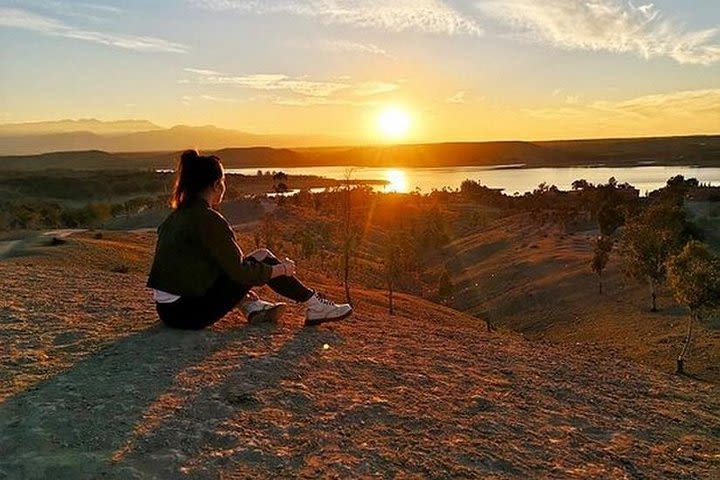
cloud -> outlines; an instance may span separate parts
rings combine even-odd
[[[679,63],[709,65],[720,61],[720,29],[690,30],[667,18],[651,3],[636,7],[632,3],[618,0],[542,0],[488,0],[480,3],[479,7],[482,12],[512,26],[531,40],[549,44],[564,49],[620,52],[637,54],[647,59],[655,57],[669,57]]]
[[[528,115],[537,118],[545,120],[557,120],[566,121],[570,119],[575,119],[586,116],[588,112],[586,109],[569,107],[551,107],[549,108],[545,108],[523,109],[522,111]]]
[[[195,73],[200,75],[213,76],[220,76],[223,74],[222,73],[212,70],[207,69],[189,68],[187,68],[183,69],[187,72],[191,73]]]
[[[272,103],[277,105],[302,107],[319,106],[350,106],[354,107],[371,106],[381,103],[377,101],[365,100],[336,99],[317,97],[302,97],[298,98],[284,97],[264,97]]]
[[[343,53],[350,52],[383,56],[389,56],[385,50],[373,44],[362,43],[342,40],[325,40],[318,42],[317,47],[323,50],[331,52],[339,52]]]
[[[205,95],[200,95],[200,99],[213,102],[222,103],[240,103],[240,100],[232,98],[224,97],[220,97],[211,95],[203,94]]]
[[[598,110],[635,115],[640,117],[649,118],[664,115],[683,116],[708,115],[716,115],[720,119],[720,89],[703,89],[682,91],[660,94],[647,95],[628,100],[616,102],[601,101],[593,102],[588,106]]]
[[[276,90],[285,90],[299,95],[308,96],[326,97],[349,87],[345,84],[329,81],[314,81],[301,78],[294,78],[281,74],[253,74],[251,75],[234,76],[214,75],[202,75],[198,83],[208,85],[234,85],[251,89],[271,91]]]
[[[111,13],[115,14],[123,12],[121,9],[114,6],[112,6],[101,4],[86,3],[82,3],[81,6],[88,9],[107,13]]]
[[[466,92],[464,91],[460,91],[458,92],[452,96],[446,99],[446,103],[457,104],[461,104],[466,103]]]
[[[371,96],[391,92],[398,89],[399,85],[395,83],[385,82],[361,82],[350,87],[351,94],[355,96]]]
[[[288,14],[318,19],[327,24],[348,25],[363,28],[373,28],[397,32],[406,31],[441,34],[460,34],[481,35],[482,30],[475,20],[463,14],[442,0],[261,0],[187,0],[191,3],[202,8],[217,10],[235,10],[241,12],[260,14]]]
[[[618,101],[598,100],[584,104],[580,103],[581,96],[576,103],[568,102],[563,107],[555,107],[532,109],[525,109],[524,112],[531,116],[544,119],[563,120],[592,117],[597,118],[615,119],[623,117],[636,123],[651,121],[665,121],[669,119],[686,118],[694,120],[701,120],[705,118],[720,118],[720,89],[703,89],[672,92],[648,95]]]
[[[0,8],[0,27],[8,27],[29,30],[46,35],[76,39],[120,48],[143,52],[157,52],[184,53],[188,51],[188,46],[154,37],[140,36],[108,33],[77,28],[56,19],[36,14],[22,9]]]
[[[197,96],[186,95],[181,97],[181,103],[185,106],[190,106],[195,104],[200,101],[205,101],[219,103],[240,103],[243,101],[238,99],[226,97],[221,97],[207,94],[195,95]]]
[[[199,77],[197,82],[202,85],[232,85],[250,89],[265,91],[282,91],[302,97],[326,98],[337,95],[356,97],[366,97],[390,92],[398,89],[399,85],[395,83],[375,81],[352,83],[348,77],[343,77],[333,80],[311,80],[305,77],[293,77],[283,74],[255,74],[235,76],[219,74],[213,70],[186,68],[185,71],[196,73]]]
[[[52,11],[54,15],[67,18],[77,18],[96,23],[107,23],[106,15],[110,15],[114,16],[123,13],[123,10],[119,8],[102,4],[90,3],[79,3],[57,0],[22,0],[24,8],[38,9],[45,11]]]
[[[582,95],[578,94],[573,94],[571,95],[567,95],[565,98],[565,103],[572,105],[579,104],[582,98]]]

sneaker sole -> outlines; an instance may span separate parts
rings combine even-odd
[[[275,323],[281,318],[284,313],[286,308],[286,304],[280,304],[266,310],[255,312],[248,317],[248,323],[254,325],[266,323]]]
[[[326,323],[335,322],[343,320],[352,315],[355,311],[351,310],[344,315],[337,317],[325,318],[319,319],[315,319],[311,320],[307,319],[305,321],[305,326],[317,326]]]

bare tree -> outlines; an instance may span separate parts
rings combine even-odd
[[[350,279],[350,270],[351,258],[354,252],[355,242],[355,234],[352,219],[352,189],[351,180],[354,169],[350,168],[345,170],[344,179],[344,184],[342,192],[342,261],[343,281],[345,292],[345,302],[352,304],[349,281]]]
[[[387,234],[386,241],[384,245],[384,269],[385,277],[388,289],[388,305],[390,314],[394,315],[394,293],[398,284],[407,273],[410,266],[411,247],[407,232],[400,227],[396,227]]]

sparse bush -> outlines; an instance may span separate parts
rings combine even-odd
[[[115,264],[117,265],[113,265],[110,269],[111,272],[116,273],[126,274],[130,271],[130,267],[128,265],[124,264]]]

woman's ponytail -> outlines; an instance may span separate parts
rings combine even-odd
[[[170,204],[173,209],[181,208],[191,199],[197,196],[211,186],[218,180],[222,178],[223,172],[220,160],[217,156],[200,156],[197,150],[187,150],[182,153],[178,162],[173,192],[171,197]]]

